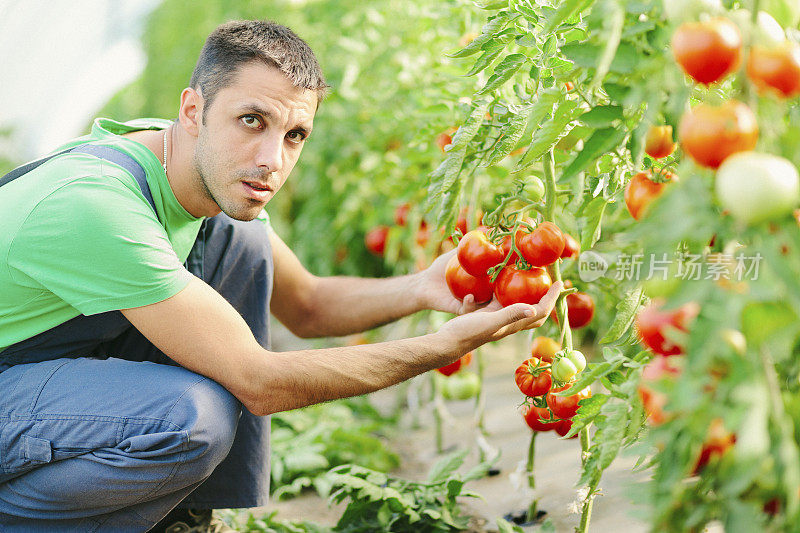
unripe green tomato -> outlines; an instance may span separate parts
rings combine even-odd
[[[576,350],[565,350],[565,357],[569,359],[572,363],[576,369],[578,373],[582,372],[586,367],[586,360],[584,355],[580,351]]]
[[[551,372],[552,378],[559,382],[566,382],[574,378],[578,371],[574,363],[568,358],[564,356],[553,362]]]
[[[525,197],[529,199],[533,203],[537,203],[544,197],[545,191],[545,187],[543,181],[538,177],[534,175],[527,176],[524,181],[525,185],[524,192]]]
[[[439,388],[442,395],[445,399],[463,400],[475,397],[480,390],[481,384],[480,378],[475,372],[461,371],[449,377],[442,377]]]
[[[800,176],[795,166],[785,158],[765,153],[751,152],[740,152],[727,157],[718,170],[715,181],[717,197],[722,207],[728,210],[734,218],[749,224],[774,219],[789,214],[800,202]]]

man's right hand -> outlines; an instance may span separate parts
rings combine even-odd
[[[464,354],[486,343],[497,340],[525,329],[536,328],[542,326],[552,311],[564,285],[560,282],[555,282],[544,297],[535,305],[521,303],[515,304],[499,309],[491,306],[454,318],[443,325],[437,334],[444,336],[457,345],[461,343]]]

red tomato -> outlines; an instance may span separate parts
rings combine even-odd
[[[800,45],[787,41],[781,45],[770,47],[755,45],[751,48],[747,64],[747,75],[761,92],[772,92],[784,98],[791,98],[800,95]]]
[[[457,250],[457,255],[459,262],[464,270],[468,273],[474,276],[486,276],[488,269],[503,261],[504,256],[502,249],[498,246],[490,242],[487,236],[483,231],[477,230],[472,230],[464,235],[464,236],[459,242]]]
[[[452,363],[438,368],[436,370],[445,376],[449,376],[468,366],[472,359],[472,352],[469,352],[459,359]]]
[[[676,31],[672,38],[671,45],[675,59],[685,73],[698,82],[708,85],[717,81],[736,70],[741,60],[742,46],[742,38],[737,25],[725,18],[717,18],[700,22],[688,22],[681,25]]]
[[[522,363],[515,371],[515,381],[521,392],[527,396],[532,397],[540,396],[548,392],[552,384],[552,379],[549,371],[542,368],[550,365],[536,358],[529,358]]]
[[[664,393],[657,391],[652,388],[652,383],[665,379],[673,379],[678,377],[681,372],[680,368],[673,366],[669,363],[670,359],[659,357],[649,363],[643,368],[642,379],[638,388],[638,392],[651,425],[655,426],[663,424],[667,419],[664,409],[668,399]]]
[[[374,254],[374,255],[383,256],[385,249],[386,241],[389,230],[388,226],[382,225],[369,230],[365,236],[365,243],[367,250]]]
[[[435,143],[444,154],[448,145],[452,144],[451,130],[448,130],[448,132],[444,132],[440,134],[436,137]]]
[[[628,211],[635,220],[639,220],[649,205],[657,198],[661,195],[668,182],[675,181],[679,181],[676,175],[665,171],[663,175],[667,180],[667,182],[657,183],[651,180],[652,173],[648,171],[638,173],[632,177],[625,190],[624,197]]]
[[[655,159],[660,159],[671,155],[675,149],[676,144],[673,140],[673,126],[665,125],[663,126],[651,126],[648,131],[645,142],[645,152]]]
[[[531,353],[532,357],[538,358],[548,363],[552,362],[553,358],[557,352],[561,351],[561,345],[554,340],[543,336],[534,338],[531,347]]]
[[[555,430],[561,437],[565,437],[572,427],[572,420],[562,420],[557,423]],[[569,439],[574,439],[578,437],[577,433]]]
[[[570,91],[574,90],[574,85],[572,82],[568,81],[564,83],[565,88],[567,92],[572,92]]]
[[[430,235],[430,231],[426,221],[422,220],[415,236],[415,242],[421,247],[425,247],[429,241]]]
[[[547,292],[552,284],[551,278],[545,269],[539,268],[534,268],[530,270],[519,270],[515,265],[507,264],[495,280],[495,295],[500,303],[505,306],[521,302],[536,305]]]
[[[570,327],[574,329],[586,326],[593,318],[595,306],[592,297],[585,293],[577,292],[566,295],[566,300],[568,308],[568,318]]]
[[[737,152],[753,150],[757,143],[759,132],[756,116],[744,103],[732,99],[717,107],[700,103],[681,117],[679,129],[679,139],[684,151],[690,155],[695,162],[702,166],[714,169],[718,168],[727,157]]]
[[[451,292],[457,299],[462,300],[468,294],[473,294],[476,302],[481,303],[487,302],[492,299],[493,287],[491,282],[488,277],[477,278],[467,273],[459,264],[457,256],[454,255],[447,264],[445,276],[446,282]]]
[[[394,220],[397,225],[402,227],[406,225],[408,212],[410,211],[410,203],[404,203],[397,206],[395,210],[394,216]]]
[[[565,241],[565,245],[564,249],[561,254],[560,258],[577,258],[580,253],[580,245],[578,241],[573,237],[569,234],[563,233]]]
[[[527,405],[523,407],[523,415],[528,426],[535,431],[544,432],[556,429],[558,422],[542,422],[541,419],[548,420],[552,418],[550,413],[546,408],[542,408],[531,405]]]
[[[674,328],[680,331],[687,332],[689,323],[699,314],[699,305],[694,302],[690,302],[672,311],[662,311],[660,307],[663,303],[659,300],[655,300],[639,312],[635,322],[642,344],[653,352],[665,356],[677,355],[684,352],[684,347],[676,344],[666,338],[665,334],[666,328]]]
[[[583,327],[589,323],[593,318],[595,306],[593,300],[590,295],[582,292],[577,292],[566,295],[566,299],[568,310],[568,316],[570,327],[576,329]],[[558,317],[555,308],[550,315],[558,324]]]
[[[559,259],[565,247],[565,240],[564,235],[556,225],[549,221],[545,221],[538,225],[532,233],[523,236],[519,239],[518,246],[520,252],[527,262],[531,265],[541,267],[549,265]]]
[[[562,419],[570,419],[577,413],[579,406],[579,402],[584,399],[591,397],[591,392],[588,387],[570,396],[556,396],[552,393],[563,391],[569,388],[572,384],[567,384],[561,387],[554,388],[546,395],[546,403],[555,416]]]
[[[727,431],[722,420],[716,417],[711,423],[709,427],[708,436],[702,447],[700,454],[693,470],[693,474],[697,474],[708,464],[712,457],[720,457],[726,453],[736,442],[736,436],[732,433]]]

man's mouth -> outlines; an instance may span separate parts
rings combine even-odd
[[[262,184],[257,182],[247,181],[243,183],[247,185],[251,188],[257,191],[271,191],[274,189],[267,184]]]

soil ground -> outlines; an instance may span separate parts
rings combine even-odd
[[[497,465],[500,474],[468,483],[467,488],[483,496],[485,500],[465,499],[466,509],[475,517],[476,531],[496,531],[495,519],[526,509],[533,496],[539,497],[539,508],[544,510],[558,532],[572,531],[579,521],[575,486],[580,474],[580,446],[578,440],[560,440],[554,432],[540,434],[536,442],[536,489],[531,492],[523,475],[531,433],[517,409],[522,398],[513,381],[514,369],[526,355],[527,336],[516,335],[484,350],[485,446],[501,453]],[[645,475],[631,473],[636,457],[625,456],[624,452],[605,473],[601,482],[602,493],[595,499],[590,531],[604,533],[618,532],[635,533],[648,531],[646,523],[633,515],[644,511],[632,505],[629,495],[636,490],[636,481]],[[415,416],[409,410],[389,445],[401,455],[401,467],[393,474],[405,478],[423,480],[432,464],[442,456],[436,452],[432,410],[427,406]],[[464,446],[471,448],[464,469],[477,464],[480,436],[475,421],[475,400],[446,401],[443,447],[445,452]],[[343,511],[344,505],[333,507],[312,492],[293,499],[274,502],[264,508],[250,510],[257,515],[277,510],[279,519],[306,520],[333,526]],[[400,397],[420,391],[426,395],[428,376],[420,376],[405,384],[372,394],[371,399],[380,408],[391,409]],[[281,331],[275,340],[282,350],[293,349],[297,341]],[[525,531],[537,531],[537,526],[526,526]],[[470,369],[477,367],[474,359]]]

